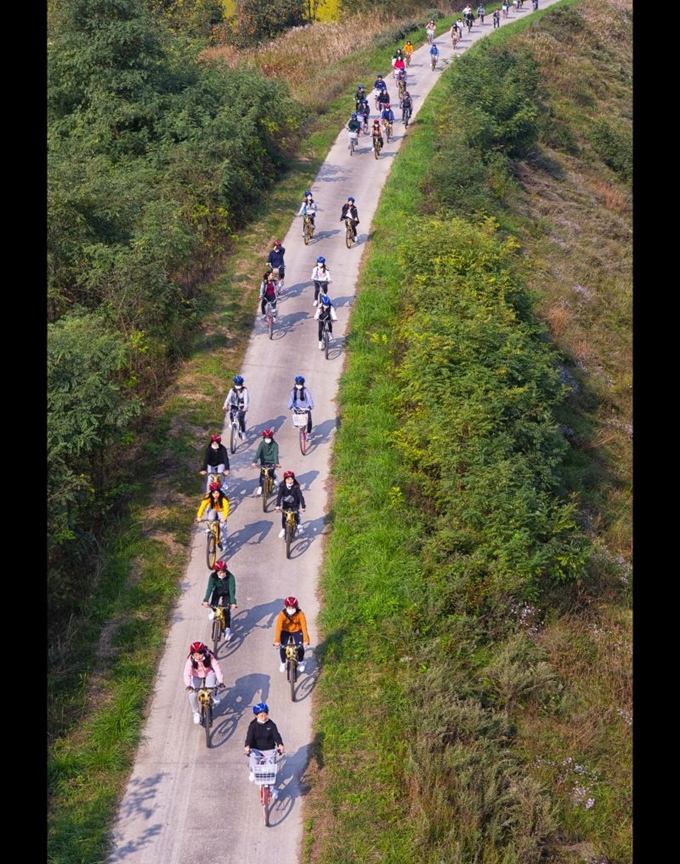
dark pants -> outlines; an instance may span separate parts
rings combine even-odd
[[[323,335],[324,323],[327,323],[329,332],[332,336],[332,321],[329,317],[325,322],[321,317],[318,322],[318,337],[319,341],[322,341]]]
[[[276,297],[264,296],[261,303],[261,314],[265,316],[266,310],[266,304],[269,302],[273,307],[276,311]]]
[[[318,301],[320,293],[327,294],[328,292],[328,282],[326,281],[314,280],[314,300]]]
[[[241,432],[245,434],[245,412],[243,409],[230,407],[230,424],[232,421],[232,415],[237,412],[238,418],[238,424]]]
[[[288,642],[290,637],[294,640],[298,647],[298,662],[302,662],[304,657],[303,638],[303,633],[301,632],[290,633],[282,630],[281,637],[280,658],[282,663],[286,663],[286,656],[285,647]]]

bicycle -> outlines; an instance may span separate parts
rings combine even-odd
[[[405,52],[404,56],[406,67],[409,67],[411,62],[411,52]]]
[[[363,134],[367,135],[369,131],[369,115],[367,114],[363,115],[362,126],[362,130]]]
[[[262,506],[263,512],[267,512],[267,507],[268,499],[272,494],[274,487],[274,480],[271,474],[273,470],[274,466],[265,464],[260,466],[261,481],[262,487]]]
[[[323,344],[323,348],[325,359],[329,359],[330,337],[330,320],[325,320],[325,318],[322,322],[322,329],[321,340]]]
[[[283,514],[285,518],[285,546],[286,558],[290,560],[291,545],[297,529],[297,518],[296,520],[297,511],[293,510],[284,510]]]
[[[219,527],[219,520],[207,520],[203,519],[202,522],[207,522],[208,526],[206,530],[206,561],[208,569],[212,570],[217,559],[217,549],[222,550],[222,544],[220,538]]]
[[[434,71],[436,67],[438,57],[436,56],[438,55],[431,55],[431,67],[432,71]]]
[[[373,142],[373,150],[375,159],[378,159],[382,148],[379,137],[374,137]]]
[[[399,78],[398,83],[398,96],[399,100],[401,100],[406,89],[406,84],[405,80]]]
[[[277,310],[275,305],[268,301],[266,304],[265,309],[266,323],[269,336],[269,340],[273,338],[273,334],[274,326],[276,315]]]
[[[402,121],[405,127],[408,127],[412,111],[412,109],[407,107],[403,109],[402,114]]]
[[[392,130],[393,132],[392,122],[384,119],[383,124],[383,128],[385,132],[386,143],[390,141],[392,137]]]
[[[313,237],[314,231],[314,223],[310,216],[306,215],[303,218],[303,240],[305,245],[308,245],[310,241]]]
[[[295,702],[295,687],[298,677],[298,647],[291,634],[289,634],[287,644],[284,646],[286,658],[286,674],[290,687],[291,702]]]
[[[299,436],[299,444],[301,453],[304,457],[306,453],[309,440],[307,430],[309,412],[305,409],[294,409],[292,417],[294,427],[298,428]]]
[[[213,649],[213,653],[217,654],[218,647],[227,629],[227,606],[223,605],[223,597],[220,597],[222,602],[218,605],[213,605],[210,607],[214,613],[214,617],[212,623],[212,630],[211,634]]]
[[[226,689],[223,685],[219,685],[219,688],[205,686],[205,681],[199,689],[197,694],[200,718],[200,725],[204,727],[205,735],[206,747],[210,748],[211,729],[213,721],[214,697],[214,693],[216,689]]]
[[[351,219],[345,219],[346,233],[346,245],[348,249],[352,247],[356,241],[356,233]]]
[[[242,436],[240,425],[238,408],[230,407],[229,415],[230,431],[230,451],[233,455],[236,451],[238,444],[239,437]]]
[[[275,785],[278,766],[277,765],[277,753],[266,755],[260,752],[257,763],[253,767],[254,781],[259,787],[259,793],[260,801],[263,811],[264,826],[269,826],[270,822],[269,820],[272,801],[275,800],[272,791]]]
[[[350,131],[349,134],[349,144],[348,146],[351,157],[357,149],[358,145],[358,133]]]

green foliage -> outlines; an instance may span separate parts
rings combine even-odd
[[[633,167],[632,132],[630,125],[624,129],[621,125],[616,126],[604,119],[599,119],[589,132],[589,140],[606,165],[618,174],[626,181],[632,179]]]
[[[275,38],[290,28],[303,25],[311,20],[309,16],[310,10],[309,0],[236,0],[236,21],[232,31],[232,39],[237,45],[245,47]]]

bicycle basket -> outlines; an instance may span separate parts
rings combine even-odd
[[[296,427],[303,427],[307,425],[307,412],[300,413],[293,413],[293,425]]]
[[[255,779],[255,783],[259,785],[274,785],[275,783],[277,771],[277,764],[274,762],[265,762],[267,763],[255,765],[253,772]]]

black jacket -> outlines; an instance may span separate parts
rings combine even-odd
[[[273,750],[279,745],[283,745],[283,741],[276,725],[269,717],[265,723],[259,723],[255,717],[249,725],[245,741],[245,746],[259,750]]]
[[[355,221],[357,223],[359,223],[358,211],[355,205],[350,205],[349,203],[345,203],[342,208],[341,222],[348,217]]]
[[[225,470],[230,470],[229,458],[227,448],[221,443],[215,451],[210,444],[207,447],[202,468],[202,470],[207,468],[208,466],[215,467],[222,464],[225,466]]]
[[[299,483],[295,481],[291,489],[288,489],[284,480],[279,485],[276,503],[276,507],[282,507],[287,510],[298,510],[306,507],[305,500]]]

